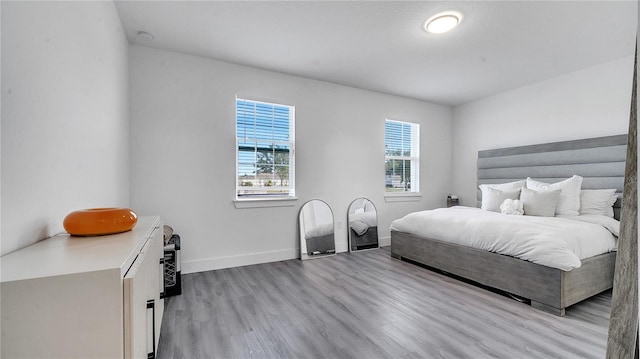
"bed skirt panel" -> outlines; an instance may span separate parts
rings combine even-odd
[[[540,265],[508,256],[432,239],[423,238],[403,232],[391,231],[391,255],[396,258],[409,260],[494,288],[531,300],[534,307],[562,316],[566,307],[612,287],[613,275],[611,261],[615,261],[615,253],[609,253],[584,260],[582,267],[567,272],[557,269]]]

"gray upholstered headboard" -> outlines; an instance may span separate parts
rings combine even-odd
[[[511,182],[529,177],[546,182],[556,182],[570,177],[575,174],[584,177],[582,189],[616,189],[619,198],[614,207],[615,217],[619,218],[624,178],[626,154],[627,135],[610,136],[534,145],[479,151],[477,165],[477,184]],[[481,192],[478,188],[478,208],[481,200]]]

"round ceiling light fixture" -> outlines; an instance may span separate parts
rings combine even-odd
[[[445,11],[437,14],[431,17],[425,22],[423,26],[426,32],[437,34],[448,32],[454,28],[459,25],[462,20],[462,14],[454,11]]]

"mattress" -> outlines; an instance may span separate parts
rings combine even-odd
[[[511,256],[538,264],[567,271],[581,267],[581,260],[616,250],[619,231],[619,222],[613,218],[597,215],[562,217],[547,217],[508,215],[470,207],[457,206],[411,213],[391,223],[391,230],[415,235]]]

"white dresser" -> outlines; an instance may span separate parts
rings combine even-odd
[[[161,295],[164,281],[162,223],[159,217],[140,217],[133,231],[107,236],[87,237],[55,236],[0,258],[1,272],[0,306],[1,358],[146,358],[155,357],[164,307]]]

